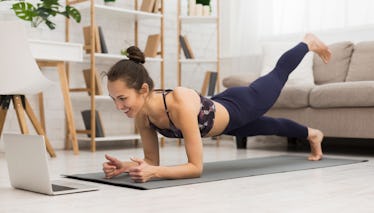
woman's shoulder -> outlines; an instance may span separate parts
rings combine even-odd
[[[189,88],[183,87],[175,87],[172,93],[173,98],[175,98],[177,100],[183,100],[196,97],[199,94],[194,90]]]
[[[193,106],[198,105],[199,107],[200,99],[199,95],[195,90],[184,87],[176,87],[171,94],[172,103],[173,107],[180,108],[190,107]]]

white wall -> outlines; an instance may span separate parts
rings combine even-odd
[[[177,84],[177,0],[165,0],[165,84],[166,88],[174,88]],[[55,149],[62,149],[64,146],[65,130],[63,100],[58,83],[56,86],[44,92],[47,135]],[[134,44],[133,22],[121,17],[110,14],[97,15],[97,24],[102,26],[108,47],[110,53],[117,53],[122,49]],[[133,132],[133,121],[127,118],[117,111],[111,101],[97,101],[97,108],[100,112],[106,134],[109,135],[119,135]],[[191,27],[184,26],[184,32],[189,38],[193,51],[197,57],[208,55],[213,53],[215,58],[215,26],[200,25]],[[29,23],[24,22],[28,29],[30,38],[59,41],[64,41],[65,37],[65,27],[64,18],[60,17],[55,19],[57,26],[56,30],[50,31],[47,27],[43,26],[36,29],[29,28]],[[215,66],[201,65],[187,65],[183,67],[183,85],[200,91],[205,70],[215,70]],[[85,109],[89,109],[89,100],[87,94],[80,94],[74,93],[72,96],[75,119],[77,127],[83,129],[83,123],[81,118],[80,111]],[[139,48],[144,48],[147,35],[159,32],[159,21],[144,21],[139,24]],[[82,63],[78,64],[71,64],[70,79],[71,87],[84,87],[83,75],[81,70],[89,67],[89,63]],[[83,43],[82,27],[88,25],[89,18],[88,13],[82,13],[83,18],[81,24],[77,24],[72,21],[71,36],[71,42]],[[9,111],[4,128],[4,132],[19,132],[18,123],[12,105]],[[146,67],[156,83],[156,87],[160,87],[159,80],[159,63],[148,63]],[[56,82],[59,80],[57,72],[52,68],[42,70],[46,77]],[[231,70],[231,61],[223,60],[221,71],[223,77],[227,75]],[[98,72],[107,71],[114,61],[109,62],[107,61],[98,63]],[[118,0],[116,3],[118,7],[133,8],[133,1],[124,1]],[[0,20],[13,19],[18,19],[13,16],[9,16],[9,10],[3,9],[0,13]],[[38,107],[36,103],[36,97],[28,97],[30,100],[35,112],[38,113]],[[29,121],[29,127],[32,133],[35,133],[30,123]],[[4,144],[0,141],[0,151]],[[186,1],[182,1],[184,6],[186,6]],[[0,7],[6,7],[3,2]],[[102,0],[97,0],[98,3],[102,3]],[[103,84],[105,90],[105,78]],[[182,8],[182,12],[187,11]],[[213,6],[213,13],[215,9]]]

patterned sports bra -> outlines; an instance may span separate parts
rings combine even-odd
[[[198,123],[200,131],[201,137],[204,137],[212,128],[214,123],[215,113],[215,106],[212,100],[209,99],[199,94],[201,102],[201,106],[200,111],[198,115]],[[169,90],[162,90],[163,99],[164,103],[165,110],[169,120],[170,126],[168,129],[162,129],[153,124],[148,118],[150,126],[155,130],[165,137],[174,138],[183,138],[183,134],[182,134],[181,130],[176,127],[170,118],[165,98],[165,96],[174,90],[167,89]]]

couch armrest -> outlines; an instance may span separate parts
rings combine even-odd
[[[232,75],[227,77],[223,79],[223,86],[227,88],[239,86],[248,86],[248,85],[259,77],[260,77],[258,73],[247,73],[249,74],[241,75]]]

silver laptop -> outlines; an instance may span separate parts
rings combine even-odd
[[[8,168],[11,185],[15,188],[51,195],[56,195],[81,192],[97,190],[99,189],[96,187],[73,182],[67,182],[59,180],[51,181],[49,171],[47,153],[43,136],[35,135],[9,134],[3,134],[3,140],[5,144],[5,154],[8,166]]]

